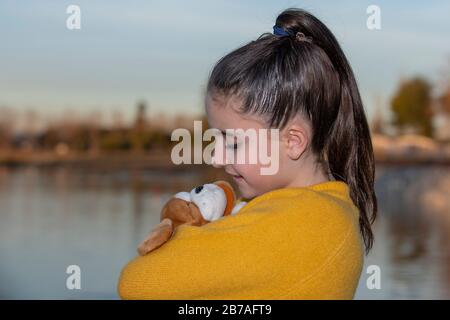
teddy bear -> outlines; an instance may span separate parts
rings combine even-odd
[[[196,187],[189,192],[179,192],[169,199],[162,209],[160,216],[160,222],[148,235],[138,248],[138,253],[143,256],[160,247],[170,239],[179,225],[185,224],[195,226],[201,226],[229,215],[234,215],[248,202],[240,201],[236,203],[236,195],[231,185],[225,181],[216,181],[216,182],[204,184]]]

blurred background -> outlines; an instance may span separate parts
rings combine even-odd
[[[203,165],[174,165],[170,159],[171,133],[175,128],[193,129],[193,120],[204,120],[203,93],[208,74],[219,57],[271,30],[277,14],[291,6],[309,10],[330,27],[340,42],[356,74],[371,127],[377,162],[376,190],[379,202],[379,217],[375,224],[375,246],[367,258],[356,295],[356,299],[450,299],[450,29],[450,2],[430,1],[423,3],[376,1],[265,1],[102,1],[1,1],[0,5],[0,249],[0,299],[117,299],[116,286],[120,270],[135,254],[137,245],[158,220],[161,208],[172,194],[205,182],[227,178],[222,171]],[[68,290],[66,269],[70,264],[81,267],[81,290]],[[66,28],[67,6],[77,4],[81,10],[81,29]],[[378,265],[381,271],[381,288],[371,290],[366,286],[368,265]],[[368,6],[374,4],[380,9],[380,30],[367,28]]]

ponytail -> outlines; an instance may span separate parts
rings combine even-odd
[[[343,181],[349,185],[350,197],[360,212],[359,223],[361,232],[367,252],[372,248],[374,237],[370,226],[375,221],[377,210],[377,203],[374,186],[375,167],[371,137],[362,102],[353,72],[337,40],[328,28],[316,18],[307,12],[297,9],[288,9],[278,16],[276,25],[290,31],[294,34],[300,32],[310,39],[326,53],[339,76],[340,90],[339,106],[336,112],[336,116],[322,154],[326,159],[330,172],[336,180]]]

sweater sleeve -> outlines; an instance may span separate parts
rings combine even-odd
[[[289,291],[294,283],[296,292],[307,294],[308,288],[302,285],[302,280],[314,277],[338,249],[343,247],[349,234],[349,224],[325,219],[314,219],[319,215],[306,212],[300,216],[296,210],[280,210],[273,214],[273,205],[269,208],[254,207],[242,214],[226,217],[200,227],[183,225],[178,227],[172,239],[161,247],[145,256],[139,256],[132,260],[122,271],[118,287],[120,297],[124,299],[275,299]],[[332,231],[331,238],[325,235]]]
[[[222,219],[200,227],[183,225],[178,227],[172,239],[158,249],[143,257],[139,256],[132,260],[123,270],[119,282],[119,296],[126,299],[184,299],[223,298],[240,294],[244,291],[248,297],[257,292],[263,283],[271,278],[271,269],[264,266],[273,259],[272,253],[275,249],[271,243],[270,237],[261,237],[256,233],[262,221],[236,221],[243,217],[238,215],[226,217]]]

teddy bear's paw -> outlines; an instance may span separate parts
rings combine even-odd
[[[231,215],[234,215],[238,213],[241,208],[245,206],[248,203],[245,201],[240,201],[240,202],[236,204],[233,208],[231,212]]]
[[[163,244],[169,240],[172,235],[173,231],[173,223],[171,219],[165,218],[150,233],[143,242],[139,245],[138,249],[138,253],[142,256],[147,254],[159,247]]]

